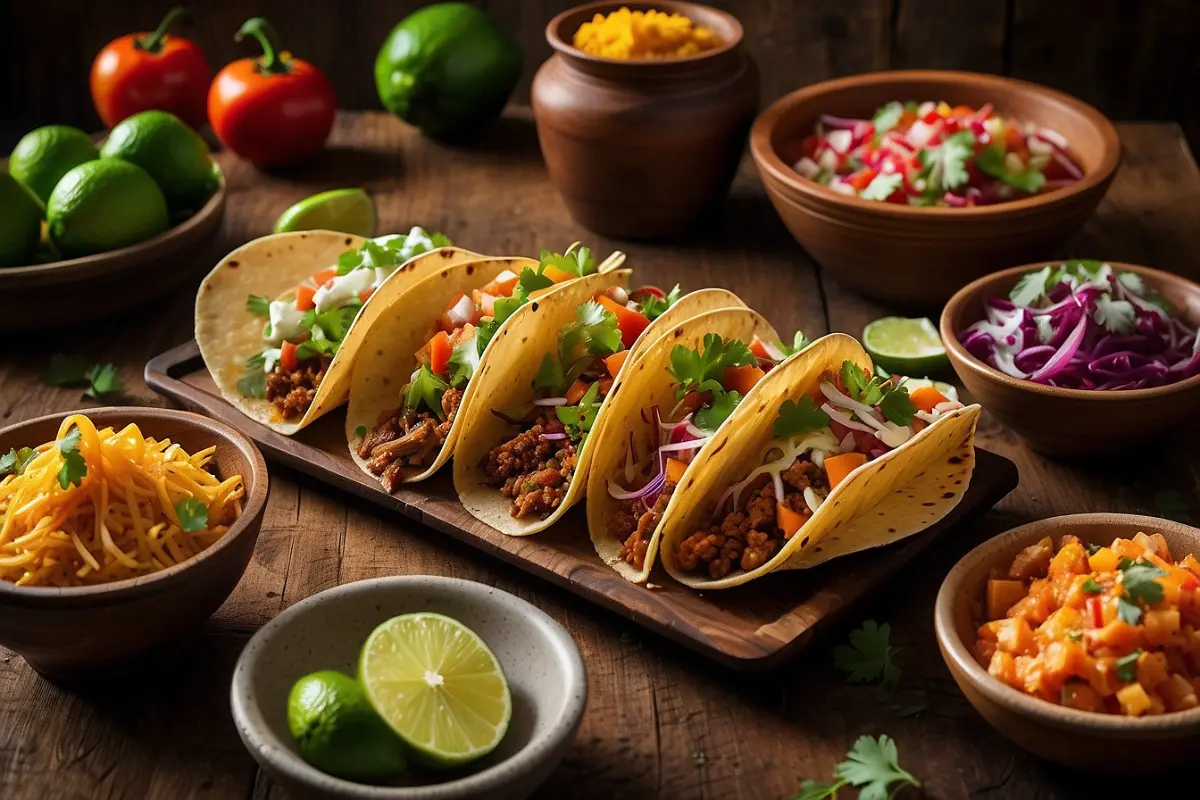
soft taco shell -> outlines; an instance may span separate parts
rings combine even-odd
[[[675,384],[669,373],[671,351],[677,346],[698,349],[707,333],[715,333],[726,339],[737,339],[747,343],[756,335],[770,342],[778,338],[770,324],[759,314],[745,307],[732,307],[708,311],[680,322],[649,345],[642,356],[622,377],[622,390],[605,409],[591,462],[587,485],[587,516],[589,533],[599,556],[629,581],[642,582],[648,579],[658,550],[661,526],[653,532],[649,541],[642,570],[638,570],[620,558],[622,543],[608,534],[608,524],[623,503],[609,495],[608,482],[615,478],[624,483],[623,471],[631,441],[639,457],[646,458],[652,441],[651,426],[644,421],[643,413],[654,405],[667,410],[676,405]],[[663,520],[676,513],[676,492],[663,515]],[[757,386],[742,402],[753,402]],[[691,464],[698,463],[703,452],[702,448]],[[687,480],[692,464],[682,479]]]
[[[627,287],[630,270],[616,270],[576,280],[528,305],[502,328],[488,349],[488,363],[482,364],[475,378],[475,398],[456,444],[454,463],[454,485],[463,505],[472,515],[508,535],[530,535],[550,526],[584,495],[590,461],[597,437],[589,434],[578,454],[576,469],[562,504],[545,519],[514,519],[509,512],[511,504],[495,487],[482,485],[485,477],[480,463],[492,448],[513,435],[513,426],[491,413],[492,409],[514,408],[528,402],[532,394],[532,384],[545,354],[557,351],[557,331],[574,319],[576,308],[611,286]],[[730,302],[731,294],[721,290],[688,294],[647,327],[631,349],[626,364],[599,410],[592,434],[601,431],[609,403],[618,395],[624,376],[659,335],[690,316]]]
[[[837,368],[849,359],[871,374],[872,361],[856,340],[843,334],[830,334],[771,372],[760,384],[762,389],[755,403],[743,403],[694,462],[680,488],[676,490],[662,526],[660,551],[663,565],[671,576],[695,590],[733,587],[776,570],[808,568],[835,557],[889,544],[921,531],[945,517],[959,504],[968,487],[975,463],[973,439],[981,408],[977,404],[951,412],[898,448],[857,468],[833,490],[819,509],[773,558],[754,571],[738,571],[718,580],[681,570],[674,556],[679,542],[708,523],[717,499],[759,463],[763,450],[773,438],[773,423],[781,402],[811,393],[823,373]]]
[[[364,305],[333,360],[310,408],[299,421],[281,421],[269,400],[244,397],[236,388],[248,358],[262,350],[263,320],[245,310],[246,298],[252,294],[277,299],[313,274],[336,264],[340,253],[361,246],[364,238],[330,231],[309,231],[269,235],[252,241],[231,252],[218,263],[201,284],[196,299],[196,339],[205,362],[224,398],[246,415],[284,435],[292,435],[327,412],[347,402],[352,366],[366,331],[415,281],[453,265],[484,257],[460,248],[441,248],[416,256],[397,268]]]
[[[415,354],[425,344],[430,328],[458,293],[469,295],[506,270],[520,274],[525,267],[537,268],[539,262],[526,258],[494,258],[467,262],[446,268],[415,283],[411,290],[394,301],[388,314],[384,315],[365,331],[361,345],[362,357],[356,360],[352,373],[345,427],[351,455],[355,462],[366,474],[376,477],[357,454],[358,435],[355,430],[361,426],[373,431],[382,413],[396,408],[404,402],[400,392],[417,365]],[[467,385],[459,411],[438,456],[425,470],[407,475],[404,482],[415,482],[429,477],[449,459],[479,382],[473,379]],[[492,349],[490,344],[480,360],[480,371]],[[521,314],[523,307],[503,324],[508,325]]]

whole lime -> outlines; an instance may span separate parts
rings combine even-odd
[[[101,158],[120,158],[144,169],[160,187],[172,213],[198,210],[217,189],[207,143],[174,114],[159,110],[148,110],[130,116],[113,128],[100,151]]]
[[[54,189],[47,205],[47,220],[51,238],[64,256],[71,258],[112,250],[138,243],[164,232],[168,227],[168,210],[162,191],[145,170],[121,159],[100,159],[79,165],[67,173]]]
[[[47,202],[54,188],[65,174],[78,165],[99,158],[99,152],[91,140],[82,130],[66,125],[49,125],[32,130],[19,141],[9,157],[9,172],[36,195],[43,204]]]
[[[32,263],[40,240],[43,209],[42,204],[29,189],[7,172],[0,172],[0,268]]]
[[[375,77],[378,94],[385,108],[431,136],[455,139],[469,136],[500,113],[521,75],[523,59],[520,47],[488,15],[468,3],[448,2],[426,6],[406,17],[389,34],[376,58]]]
[[[404,745],[373,708],[356,680],[340,672],[327,670],[313,673],[298,680],[289,694],[287,712],[289,729],[296,740],[303,758],[317,768],[330,775],[360,782],[379,782],[403,772],[408,765]]]

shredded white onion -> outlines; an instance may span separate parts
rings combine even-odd
[[[860,420],[876,430],[885,430],[885,423],[877,418],[875,410],[866,404],[856,401],[839,391],[829,382],[820,382],[820,388],[822,392],[830,402],[844,408],[854,411]]]
[[[867,426],[852,419],[848,414],[826,402],[821,407],[831,418],[844,426],[853,430],[857,430],[869,433],[875,433],[874,429]]]
[[[563,406],[567,404],[567,399],[564,397],[551,397],[547,398],[534,399],[531,404],[542,407],[552,407]]]
[[[806,503],[812,512],[815,514],[824,502],[824,497],[819,495],[810,487],[805,487],[803,494]]]

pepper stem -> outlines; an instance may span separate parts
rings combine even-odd
[[[280,50],[278,44],[278,38],[270,24],[263,17],[256,17],[248,20],[243,24],[235,36],[235,41],[241,41],[248,35],[257,38],[263,50],[263,56],[257,60],[258,72],[265,74],[281,74],[289,71],[289,65],[280,55]]]
[[[173,8],[167,13],[154,32],[148,36],[134,38],[134,47],[152,53],[159,53],[163,46],[165,38],[170,28],[180,19],[187,15],[189,10],[185,7],[178,6]]]

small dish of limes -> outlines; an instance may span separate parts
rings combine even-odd
[[[582,660],[569,635],[547,615],[517,597],[488,586],[464,580],[426,576],[407,576],[360,581],[323,592],[288,608],[253,637],[238,660],[230,695],[234,719],[244,743],[270,776],[294,790],[334,797],[419,798],[436,785],[438,797],[523,797],[533,792],[565,752],[578,726],[586,700],[586,677]]]

